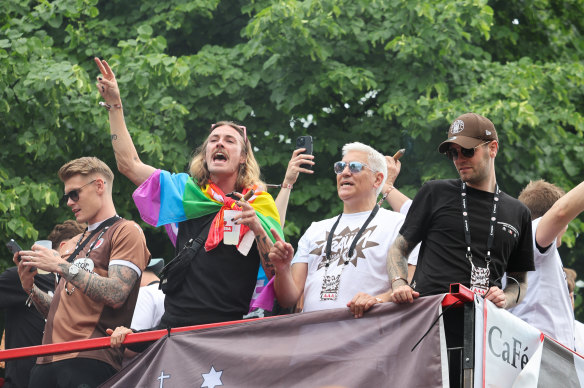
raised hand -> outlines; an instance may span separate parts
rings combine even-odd
[[[102,75],[97,77],[97,87],[100,94],[102,96],[106,103],[112,106],[117,105],[121,105],[121,99],[118,85],[114,74],[109,65],[105,60],[101,60],[97,57],[93,59],[96,63]]]
[[[276,269],[276,271],[280,271],[288,269],[293,258],[294,252],[292,245],[284,241],[280,236],[275,229],[271,228],[271,232],[275,239],[276,240],[274,244],[271,248],[269,254],[269,258],[272,263]]]
[[[300,172],[309,174],[313,174],[315,172],[310,169],[299,167],[304,164],[313,165],[315,164],[313,155],[303,154],[301,153],[307,150],[304,148],[299,148],[294,151],[288,165],[283,183],[286,185],[293,185],[296,181],[298,177]]]

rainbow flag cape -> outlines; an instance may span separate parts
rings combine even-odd
[[[169,225],[215,213],[217,213],[212,223],[208,238],[205,244],[205,249],[210,250],[217,246],[223,238],[223,210],[228,209],[239,209],[233,199],[225,196],[217,186],[210,184],[202,189],[187,173],[172,174],[163,170],[156,170],[144,183],[137,188],[133,194],[133,198],[143,220],[153,226],[165,226],[171,239],[175,243],[176,236]],[[254,195],[247,201],[254,209],[260,221],[262,227],[270,238],[275,241],[270,231],[272,227],[283,237],[279,214],[274,201],[269,193],[262,191],[255,191]],[[240,241],[236,248],[246,256],[253,243],[254,234],[243,224],[240,231]],[[267,278],[261,265],[258,275],[258,287],[264,286],[267,292]],[[271,306],[258,306],[253,306],[271,310]],[[246,188],[242,194],[246,193],[252,188]]]

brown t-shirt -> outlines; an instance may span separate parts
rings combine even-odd
[[[130,326],[139,289],[140,281],[138,280],[125,302],[120,308],[114,309],[102,303],[92,300],[79,289],[75,289],[71,295],[67,294],[65,287],[70,291],[74,287],[61,278],[50,306],[42,344],[48,344],[102,337],[107,336],[106,329],[110,328],[114,329],[118,326]],[[107,229],[95,244],[89,255],[94,267],[92,271],[97,275],[107,278],[109,265],[126,265],[143,272],[148,263],[150,256],[142,229],[134,222],[122,219]],[[88,358],[95,359],[108,363],[119,371],[123,356],[122,349],[116,349],[108,348],[96,350],[39,357],[37,363],[44,364],[66,359],[77,358]],[[84,261],[78,259],[87,257],[87,252],[99,236],[99,231],[76,257],[75,262],[80,264]],[[70,239],[74,244],[78,242],[81,235]],[[90,234],[86,233],[85,239]],[[70,251],[74,250],[74,245]]]

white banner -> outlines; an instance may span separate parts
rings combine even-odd
[[[514,381],[536,351],[540,342],[541,332],[505,310],[497,307],[490,301],[486,301],[481,297],[475,295],[475,360],[474,387],[495,388],[512,387]]]
[[[578,388],[583,386],[584,372],[584,360],[581,356],[555,341],[544,335],[537,351],[531,358],[526,366],[516,379],[512,388],[526,388],[539,387],[543,388],[559,386],[574,388]]]

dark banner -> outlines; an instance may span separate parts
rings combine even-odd
[[[402,305],[387,303],[377,305],[361,319],[354,319],[346,308],[283,316],[207,329],[178,333],[160,339],[123,370],[102,386],[107,387],[236,387],[321,387],[325,386],[356,387],[443,387],[443,373],[448,374],[441,353],[440,328],[439,323],[430,328],[439,314],[442,295],[417,299],[414,304]],[[429,329],[428,333],[412,352],[414,346]]]

